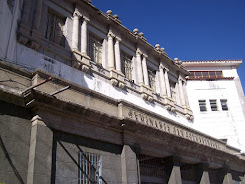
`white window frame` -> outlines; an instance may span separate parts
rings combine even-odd
[[[205,99],[200,99],[202,100],[198,100],[199,108],[200,112],[207,112],[207,104]]]
[[[149,69],[148,70],[148,75],[150,88],[151,88],[153,92],[156,92],[156,71]]]
[[[92,61],[99,64],[102,64],[102,53],[103,41],[104,40],[100,39],[93,34],[89,34],[89,39],[88,43],[89,41],[88,48],[88,53]]]
[[[219,111],[218,104],[217,103],[217,99],[209,99],[210,107],[211,111]]]
[[[228,111],[229,109],[227,99],[220,99],[220,104],[222,112],[223,111]],[[222,103],[222,101],[223,101],[223,102]],[[223,104],[225,105],[222,105]]]
[[[133,75],[132,77],[133,72],[133,68],[132,57],[123,52],[121,52],[121,68],[122,72],[128,80],[133,80]]]
[[[174,102],[178,101],[177,100],[177,89],[176,91],[177,83],[175,82],[170,80],[169,82],[170,88],[171,97]]]
[[[66,18],[65,18],[59,14],[54,11],[50,9],[48,9],[47,19],[45,35],[45,38],[50,41],[62,47],[65,47],[64,27],[65,27]],[[53,16],[53,20],[51,20],[51,16]],[[52,21],[54,22],[51,22]]]

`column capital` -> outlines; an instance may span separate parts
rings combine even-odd
[[[169,69],[165,67],[162,69],[166,72],[169,72]]]
[[[147,54],[143,53],[142,54],[143,58],[147,58],[149,56]]]
[[[159,65],[159,69],[164,69],[165,68],[161,62]]]
[[[113,38],[115,37],[115,35],[110,29],[107,36]]]
[[[87,23],[91,20],[87,17],[83,16],[84,23],[85,22]]]
[[[143,54],[141,50],[138,48],[137,47],[136,54],[138,55],[142,55]]]
[[[121,42],[122,40],[120,37],[116,36],[115,37],[116,42]]]
[[[82,17],[82,15],[78,10],[76,7],[75,10],[73,14],[73,17],[77,17],[80,18]]]
[[[180,76],[179,75],[178,81],[179,81],[183,82],[183,78]]]

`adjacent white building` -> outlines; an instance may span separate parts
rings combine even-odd
[[[193,111],[194,117],[193,127],[198,130],[204,132],[217,138],[226,141],[230,145],[237,147],[244,151],[245,149],[245,138],[244,99],[244,95],[240,80],[237,71],[238,68],[242,62],[241,60],[217,60],[213,61],[183,61],[183,64],[191,74],[188,79],[187,86],[187,94],[188,92],[190,106]]]

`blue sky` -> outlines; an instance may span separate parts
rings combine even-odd
[[[199,60],[242,59],[244,63],[240,67],[238,71],[244,90],[245,88],[245,0],[151,0],[92,0],[92,4],[105,13],[109,9],[113,10],[113,15],[118,14],[122,24],[132,31],[134,28],[138,28],[139,32],[143,32],[148,42],[154,46],[158,42],[165,50],[172,59],[177,57],[181,60]]]

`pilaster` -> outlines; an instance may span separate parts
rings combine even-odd
[[[234,184],[234,181],[233,181],[231,172],[229,167],[226,163],[223,167],[224,168],[222,168],[217,171],[217,175],[216,175],[218,182],[222,183],[223,184]]]
[[[169,82],[168,73],[169,70],[166,68],[164,68],[164,75],[166,87],[167,95],[170,99],[171,97],[170,86]]]
[[[149,81],[148,72],[146,60],[147,56],[146,54],[142,54],[143,58],[142,61],[143,69],[144,83],[148,88],[149,86]]]
[[[117,72],[118,72],[122,73],[121,68],[121,62],[120,47],[120,43],[121,39],[119,37],[115,37],[115,47],[114,45],[115,49],[115,53],[116,67]]]
[[[141,57],[142,53],[139,48],[138,50],[137,48],[136,55],[137,68],[138,80],[139,84],[142,85],[144,84],[143,78],[142,65]]]
[[[77,9],[76,8],[73,14],[73,29],[72,40],[72,44],[73,50],[78,51],[78,47],[79,47],[78,43],[79,31],[79,25],[80,19],[82,15],[79,13]]]
[[[82,52],[79,51],[79,41],[78,43],[79,36],[79,32],[80,20],[82,16],[82,14],[77,10],[79,9],[75,9],[73,16],[73,33],[72,37],[73,57],[73,64],[72,64],[74,68],[80,69],[85,73],[89,71],[90,67],[90,58],[87,54],[87,24],[89,20],[89,19],[84,17],[84,20],[82,25],[81,34],[82,36],[81,45],[82,43],[81,48]]]
[[[174,156],[169,158],[166,164],[167,181],[168,184],[182,184],[181,176],[180,165],[180,159],[181,158],[177,157]]]
[[[51,183],[52,164],[53,134],[53,133],[50,128],[48,128],[42,120],[37,114],[32,120],[31,136],[28,166],[27,184],[31,184],[40,183],[41,180],[42,182],[43,183]]]
[[[108,58],[109,70],[115,70],[114,57],[114,48],[113,44],[114,46],[113,40],[115,36],[112,32],[111,29],[108,34]]]
[[[37,40],[41,38],[40,28],[42,9],[43,0],[37,0],[36,2],[34,18],[33,23],[32,31],[32,35],[33,39],[31,41],[30,47],[35,50],[38,50],[39,46],[39,44]]]
[[[198,163],[195,167],[195,172],[196,176],[195,180],[196,178],[196,183],[203,184],[210,184],[209,174],[208,169],[208,165],[206,162],[205,164],[203,163],[199,164]]]
[[[121,160],[122,174],[122,184],[134,184],[138,183],[138,178],[137,163],[137,159],[136,154],[129,145],[124,145],[123,148],[121,156]]]
[[[183,88],[183,81],[181,76],[179,76],[178,83],[179,88],[179,92],[180,102],[182,106],[183,106],[187,105],[185,104],[185,100]]]
[[[160,91],[162,96],[166,96],[167,94],[166,89],[166,85],[164,73],[164,68],[161,63],[159,67],[160,81]]]
[[[87,51],[87,45],[88,41],[87,34],[87,28],[88,30],[87,26],[89,21],[89,19],[85,17],[83,17],[83,21],[81,31],[81,37],[82,35],[81,44],[81,51],[82,55],[87,56],[88,56]]]

